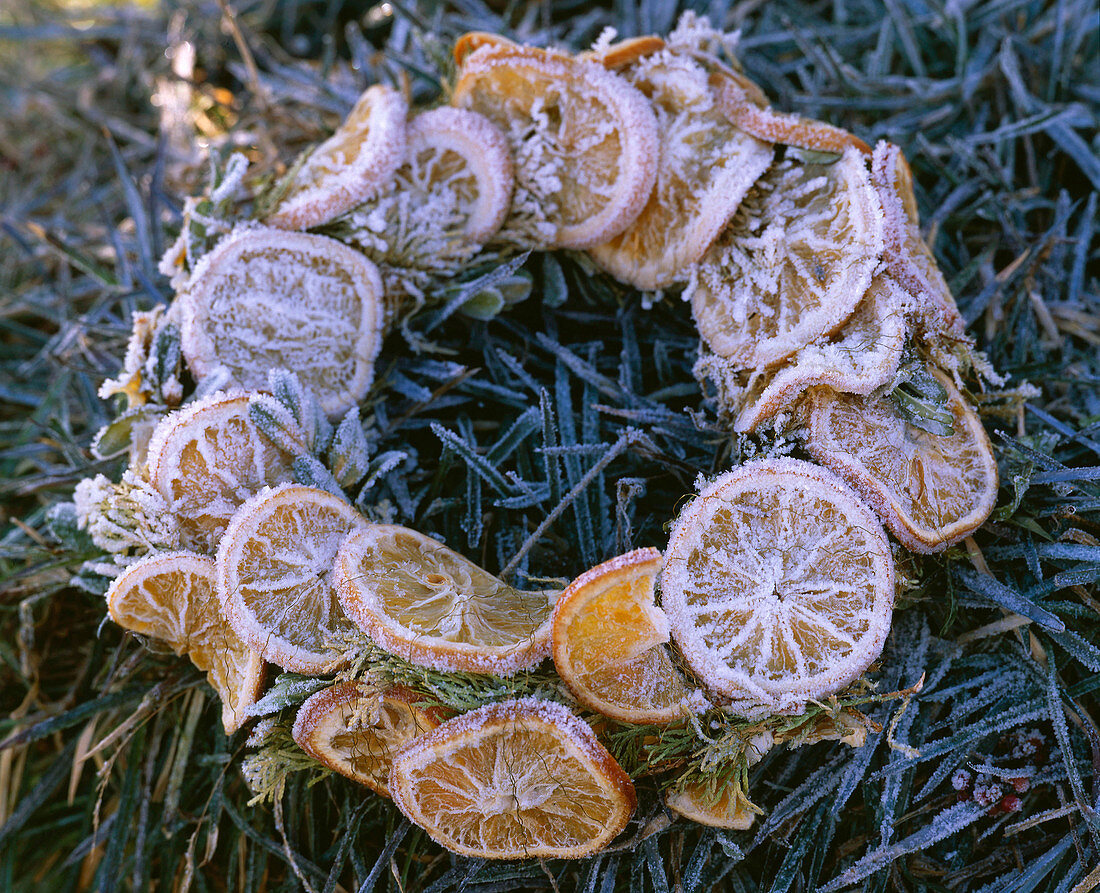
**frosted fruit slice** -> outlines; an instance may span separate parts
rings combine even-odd
[[[147,462],[151,481],[171,507],[188,541],[201,551],[213,553],[230,519],[243,502],[265,487],[291,480],[294,454],[268,440],[254,424],[249,414],[250,394],[238,392],[229,394],[220,393],[166,416],[158,424],[152,435]],[[283,426],[290,432],[298,428],[288,414]],[[300,435],[301,451],[305,452],[304,435]]]
[[[553,613],[553,657],[558,672],[581,703],[602,714],[627,723],[668,723],[689,713],[691,692],[668,653],[669,631],[667,618],[654,603],[654,586],[662,564],[661,553],[650,547],[622,555],[589,570],[573,581],[560,597]]]
[[[736,830],[747,830],[753,823],[760,810],[749,800],[741,786],[731,780],[729,783],[715,787],[714,783],[699,781],[676,786],[665,795],[665,803],[668,808],[684,817],[703,825]],[[763,732],[751,738],[745,749],[746,760],[748,767],[757,764],[775,743],[770,732]]]
[[[841,475],[869,502],[892,533],[911,550],[924,553],[940,551],[968,536],[984,522],[995,505],[998,483],[996,463],[983,424],[965,399],[942,372],[930,370],[947,395],[945,408],[951,415],[952,434],[934,434],[915,426],[900,413],[889,396],[873,401],[824,389],[814,390],[810,406],[810,423],[806,446],[813,457]]]
[[[223,726],[227,735],[236,731],[246,717],[248,708],[255,703],[263,684],[263,657],[240,639],[226,621],[215,589],[215,566],[213,560],[191,552],[174,552],[151,555],[132,565],[111,584],[106,596],[109,615],[114,622],[126,629],[164,641],[178,654],[187,654],[198,669],[206,672],[208,681],[221,699]]]
[[[883,208],[885,219],[885,248],[884,257],[888,271],[911,295],[916,304],[917,313],[928,330],[956,340],[966,340],[965,327],[950,289],[929,247],[920,234],[918,209],[913,187],[912,172],[900,148],[884,141],[876,145],[872,165],[872,181]]]
[[[666,51],[640,59],[622,75],[647,98],[656,116],[660,141],[657,182],[641,214],[626,230],[608,242],[593,247],[589,252],[599,265],[621,281],[642,289],[660,289],[687,278],[687,267],[697,262],[728,222],[755,181],[767,170],[773,158],[773,148],[731,125],[716,102],[705,69],[690,58]]]
[[[887,537],[870,509],[834,474],[810,463],[789,459],[752,461],[715,479],[684,509],[673,527],[661,581],[662,603],[675,640],[690,667],[703,682],[734,701],[734,709],[755,712],[797,709],[808,700],[837,692],[863,672],[880,653],[890,626],[895,586],[893,562]]]
[[[296,373],[330,417],[341,414],[364,397],[373,377],[373,363],[381,344],[383,313],[382,284],[375,264],[358,252],[323,236],[263,228],[246,228],[235,231],[200,261],[186,290],[180,295],[182,351],[192,372],[200,381],[220,365],[227,367],[235,384],[253,391],[266,387],[268,370],[281,367]]]
[[[323,490],[288,483],[253,496],[233,517],[219,546],[217,558],[217,585],[226,615],[239,635],[269,660],[288,670],[309,674],[324,673],[343,662],[338,642],[357,630],[343,613],[332,580],[333,563],[341,542],[350,532],[366,527],[368,522],[345,501]]]
[[[826,385],[841,392],[865,395],[890,382],[897,371],[901,359],[907,332],[904,309],[904,298],[899,287],[883,274],[874,278],[860,306],[834,338],[823,344],[812,344],[802,348],[780,366],[754,372],[739,399],[740,408],[733,427],[736,432],[753,432],[766,421],[792,406],[813,386]]]
[[[449,850],[462,855],[496,859],[537,858],[580,858],[599,851],[625,827],[637,804],[633,783],[584,722],[557,703],[528,698],[487,705],[443,724],[405,747],[394,759],[389,784],[395,803],[408,817]]]
[[[778,363],[818,337],[834,333],[850,317],[869,286],[883,249],[881,208],[870,183],[863,156],[851,147],[834,164],[804,164],[792,159],[778,163],[757,184],[735,214],[732,223],[696,267],[686,292],[701,336],[714,353],[732,360],[739,368],[756,369]]]
[[[558,593],[518,591],[432,538],[400,526],[369,525],[344,541],[336,561],[335,582],[345,612],[368,636],[387,651],[413,663],[442,670],[507,675],[540,662],[550,653],[550,616]]]
[[[531,213],[545,222],[545,241],[554,248],[585,248],[611,238],[627,227],[643,208],[653,187],[657,168],[657,123],[645,97],[618,76],[598,64],[531,47],[488,44],[466,56],[451,103],[486,115],[508,135],[516,163],[516,189],[512,213]]]
[[[301,166],[275,211],[265,221],[280,228],[300,230],[318,226],[339,216],[358,204],[370,198],[386,186],[405,155],[407,103],[400,92],[382,85],[375,85],[366,90],[333,136],[316,147]]]
[[[644,57],[660,52],[665,46],[665,40],[655,35],[645,35],[626,39],[605,46],[580,53],[578,58],[594,61],[611,70],[618,70],[634,64]]]
[[[377,692],[355,683],[340,683],[311,695],[299,708],[292,731],[295,742],[307,753],[336,772],[367,786],[384,797],[390,797],[388,782],[393,756],[416,737],[438,726],[442,718],[439,710],[418,707],[420,695],[402,686],[392,686],[384,692]]]
[[[470,257],[499,229],[510,207],[514,178],[510,148],[503,132],[484,116],[466,110],[442,107],[418,115],[408,126],[408,147],[406,159],[396,172],[387,190],[379,197],[356,208],[350,216],[355,239],[374,260],[396,266],[435,269],[443,262],[460,262]]]
[[[515,42],[500,35],[489,32],[473,31],[464,34],[457,39],[453,51],[453,59],[457,68],[461,68],[470,54],[484,46],[518,46]]]

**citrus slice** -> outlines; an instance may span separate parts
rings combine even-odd
[[[293,479],[292,466],[294,455],[267,439],[254,424],[249,413],[249,393],[216,394],[164,417],[153,432],[147,462],[151,481],[171,507],[187,540],[199,551],[213,553],[230,519],[244,501],[264,488]],[[288,431],[296,431],[297,427],[288,413],[283,423]],[[306,452],[304,435],[298,434],[302,453]]]
[[[621,69],[634,64],[644,57],[660,52],[665,46],[665,40],[655,35],[646,35],[621,40],[598,48],[594,46],[591,50],[578,54],[578,58],[594,61],[611,70]]]
[[[743,86],[729,78],[715,78],[714,82],[718,92],[718,101],[727,117],[735,126],[758,139],[774,144],[786,145],[813,151],[840,154],[850,147],[867,156],[872,155],[872,149],[867,143],[850,132],[826,123],[794,114],[779,112],[768,106],[763,107],[749,98]]]
[[[945,410],[950,413],[952,434],[935,434],[916,426],[901,414],[890,395],[874,401],[816,388],[810,400],[810,424],[805,446],[810,454],[845,478],[872,505],[888,529],[909,549],[924,553],[940,551],[968,536],[984,522],[995,505],[998,483],[996,462],[981,420],[945,374],[933,369],[929,370],[946,394]]]
[[[648,201],[638,218],[621,234],[589,250],[594,260],[613,276],[640,289],[659,289],[687,279],[687,268],[698,261],[730,219],[755,181],[767,170],[773,158],[773,148],[731,125],[716,102],[704,68],[689,58],[665,51],[643,58],[623,72],[623,77],[648,98],[657,120],[660,141],[657,181]]]
[[[263,657],[241,640],[226,621],[215,589],[215,565],[212,560],[192,552],[156,553],[135,563],[114,580],[106,595],[109,617],[123,628],[166,642],[177,654],[187,654],[198,669],[204,672],[222,702],[222,722],[227,736],[236,731],[247,717],[247,709],[256,702],[263,682]]]
[[[294,175],[293,180],[273,213],[266,218],[267,223],[285,229],[301,230],[321,225],[339,216],[385,187],[404,157],[406,136],[405,127],[408,105],[401,93],[384,85],[375,85],[366,90],[333,136],[315,148]]]
[[[179,296],[182,313],[181,346],[191,371],[200,381],[221,365],[227,368],[234,383],[250,391],[265,388],[269,369],[283,367],[295,372],[330,416],[340,415],[364,397],[373,377],[373,363],[380,347],[383,310],[382,284],[375,264],[358,252],[328,237],[267,228],[247,228],[236,231],[201,260],[186,290]]]
[[[535,858],[580,858],[599,851],[625,827],[637,804],[633,783],[598,740],[589,727],[560,704],[528,698],[491,704],[448,721],[405,747],[394,759],[389,782],[394,801],[403,813],[449,850],[462,855],[495,859]]]
[[[837,331],[851,315],[868,288],[883,251],[882,212],[869,179],[862,154],[850,148],[833,164],[804,164],[790,158],[774,166],[749,193],[724,234],[711,247],[694,271],[685,296],[691,299],[693,313],[701,335],[712,351],[749,370],[776,364],[815,339]]]
[[[432,538],[398,525],[371,525],[350,536],[341,547],[336,562],[335,581],[344,610],[382,649],[418,665],[444,670],[507,675],[540,662],[550,653],[550,616],[558,593],[518,591]]]
[[[900,148],[884,141],[876,145],[872,165],[872,180],[885,215],[885,245],[884,258],[888,270],[910,294],[916,303],[918,316],[928,330],[957,340],[966,340],[965,327],[950,289],[928,245],[920,234],[918,209],[913,186],[912,172]]]
[[[676,643],[696,675],[716,691],[732,699],[734,708],[750,712],[799,709],[806,701],[837,692],[863,672],[880,653],[889,630],[895,589],[893,563],[888,540],[872,511],[834,474],[809,463],[791,459],[753,461],[715,479],[685,508],[673,526],[661,581],[662,603]]]
[[[837,391],[865,395],[892,381],[900,363],[907,333],[904,309],[905,298],[900,288],[886,275],[877,275],[857,310],[831,341],[804,346],[780,366],[754,371],[736,401],[739,406],[733,428],[738,433],[753,432],[762,424],[791,407],[813,386],[826,385]]]
[[[422,698],[415,692],[402,686],[393,686],[381,693],[355,683],[341,683],[315,693],[302,704],[298,710],[292,732],[295,742],[307,753],[336,772],[367,786],[382,796],[390,797],[388,780],[394,754],[416,737],[438,726],[442,718],[439,710],[422,708],[417,704]]]
[[[319,674],[340,665],[343,655],[338,649],[339,640],[357,631],[341,608],[331,579],[333,564],[340,542],[351,532],[368,524],[347,502],[323,490],[306,486],[285,484],[252,497],[234,515],[219,546],[217,558],[217,586],[227,618],[244,641],[284,669],[307,674]]]
[[[697,823],[709,826],[737,830],[747,830],[753,823],[760,810],[748,798],[740,785],[732,782],[722,785],[713,780],[691,782],[673,787],[665,796],[665,804],[671,810]],[[775,743],[772,734],[766,731],[752,737],[745,749],[746,760],[748,767],[757,764]]]
[[[489,32],[475,31],[466,33],[459,37],[455,44],[453,51],[453,57],[456,67],[461,68],[470,54],[484,46],[518,46],[515,42],[500,35]]]
[[[443,107],[418,115],[408,126],[408,148],[405,162],[397,169],[389,188],[382,195],[357,207],[349,216],[355,242],[374,260],[396,266],[433,269],[469,259],[500,227],[509,209],[513,185],[513,166],[509,145],[503,132],[484,116],[466,110]]]
[[[530,213],[545,222],[545,240],[551,247],[585,248],[608,239],[625,229],[644,207],[657,177],[657,123],[645,98],[621,78],[598,64],[531,47],[489,44],[466,56],[451,103],[486,115],[508,135],[516,163],[516,189],[512,213]]]
[[[562,594],[554,610],[552,622],[553,658],[559,674],[580,702],[606,716],[629,723],[668,723],[684,716],[690,711],[691,690],[672,662],[668,649],[669,635],[668,620],[654,602],[654,585],[662,565],[660,552],[650,547],[621,555],[583,573]]]

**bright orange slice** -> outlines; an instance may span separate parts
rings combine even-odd
[[[343,613],[332,580],[333,563],[340,543],[350,532],[367,526],[366,520],[347,502],[323,490],[305,486],[285,484],[252,497],[235,513],[218,548],[216,585],[227,617],[241,638],[282,668],[311,675],[330,671],[344,661],[341,640],[357,633],[355,626]]]
[[[375,85],[365,91],[342,124],[332,136],[313,150],[299,169],[275,211],[265,221],[280,228],[301,230],[315,227],[334,219],[374,195],[386,186],[404,157],[406,144],[405,121],[409,106],[400,92],[382,85]]]
[[[514,589],[431,537],[400,526],[370,525],[350,536],[341,547],[336,561],[335,582],[344,611],[383,649],[416,664],[449,671],[508,675],[541,662],[550,653],[550,618],[557,592],[527,592]]]
[[[439,725],[443,717],[439,710],[419,706],[420,697],[415,691],[395,685],[381,693],[355,683],[341,683],[315,693],[300,706],[293,727],[293,738],[304,751],[336,772],[367,786],[384,797],[390,797],[388,781],[394,755],[412,740]]]
[[[752,461],[715,479],[685,508],[673,527],[661,581],[662,602],[674,638],[689,666],[705,684],[733,700],[733,709],[752,714],[801,709],[807,700],[836,693],[866,670],[881,651],[890,626],[895,587],[890,543],[872,511],[834,474],[810,463],[789,459]]]
[[[665,48],[665,40],[655,35],[647,35],[625,39],[580,53],[578,58],[594,61],[611,70],[618,70],[634,64],[643,58],[659,52]]]
[[[206,672],[208,681],[221,699],[223,728],[228,736],[236,731],[247,717],[247,709],[256,702],[263,682],[264,666],[262,656],[238,637],[225,618],[215,589],[215,565],[211,559],[189,552],[153,554],[132,565],[112,582],[106,596],[109,615],[114,622],[127,629],[165,642],[178,654],[187,654],[198,669]]]
[[[757,184],[735,214],[732,223],[696,267],[686,292],[701,336],[714,353],[731,360],[739,368],[754,370],[778,363],[821,336],[835,333],[851,315],[867,290],[883,250],[882,213],[861,154],[851,147],[834,164],[805,164],[789,159],[774,166]]]
[[[624,71],[623,77],[648,98],[657,119],[660,140],[657,182],[641,214],[626,230],[614,238],[589,250],[598,264],[621,281],[648,290],[664,288],[688,278],[688,268],[697,262],[728,222],[751,187],[772,163],[773,148],[730,124],[714,97],[705,69],[690,58],[666,52],[647,56]]]
[[[253,423],[249,413],[250,394],[237,392],[228,394],[219,393],[167,416],[157,425],[150,442],[147,463],[152,483],[168,502],[187,540],[201,551],[213,553],[229,521],[243,502],[264,488],[293,479],[292,464],[295,455],[268,440]],[[295,432],[298,427],[288,413],[283,424],[288,431]],[[304,435],[297,433],[302,454],[307,452]]]
[[[875,401],[822,389],[814,391],[810,406],[810,424],[806,444],[809,453],[846,479],[871,504],[889,530],[909,549],[924,553],[940,551],[968,536],[984,522],[995,505],[998,483],[996,462],[981,420],[944,373],[930,369],[946,394],[945,410],[951,415],[952,434],[933,434],[906,420],[889,395]]]
[[[409,744],[394,758],[389,784],[394,800],[402,812],[440,844],[461,855],[495,859],[537,858],[580,858],[599,851],[624,828],[636,806],[636,795],[629,777],[596,738],[591,729],[562,705],[530,698],[487,705],[446,723]]]
[[[192,372],[200,381],[220,366],[228,368],[234,383],[248,390],[265,389],[269,370],[282,367],[296,373],[329,416],[341,415],[365,395],[373,378],[373,364],[381,343],[384,311],[382,285],[376,266],[360,253],[329,237],[265,228],[243,228],[228,237],[201,260],[185,292],[180,295],[182,351]]]
[[[723,785],[714,778],[709,781],[699,781],[676,785],[665,796],[666,806],[673,811],[697,823],[709,826],[737,830],[746,830],[754,823],[756,815],[762,812],[748,798],[740,785],[732,781]],[[775,743],[771,732],[762,732],[751,739],[744,749],[748,767],[757,764]]]
[[[691,710],[692,692],[673,664],[668,650],[669,632],[667,617],[654,603],[654,586],[663,562],[657,549],[645,548],[619,556],[581,574],[562,594],[553,612],[553,655],[556,668],[578,700],[593,710],[620,721],[635,723],[667,723],[682,717]]]
[[[550,247],[585,248],[613,237],[627,227],[643,209],[654,184],[657,167],[657,123],[644,97],[621,78],[596,63],[577,60],[551,51],[505,44],[486,44],[465,57],[451,103],[486,115],[508,135],[516,163],[516,191],[513,201],[513,216],[528,214],[543,221],[543,238]]]

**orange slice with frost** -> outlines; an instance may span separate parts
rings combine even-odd
[[[625,39],[580,53],[578,58],[594,61],[611,70],[618,70],[634,64],[643,58],[659,52],[665,48],[665,40],[655,35],[647,35]]]
[[[407,745],[394,759],[389,784],[395,802],[402,812],[446,848],[461,855],[493,859],[548,858],[581,858],[599,851],[625,827],[638,802],[630,779],[585,723],[560,704],[528,698],[487,705],[443,724]]]
[[[358,633],[341,608],[332,579],[333,563],[340,544],[349,533],[367,526],[367,522],[348,502],[318,488],[286,484],[253,496],[234,515],[219,546],[217,558],[217,588],[227,618],[240,637],[270,661],[294,672],[316,675],[334,669],[344,661],[341,641]]]
[[[106,597],[109,617],[123,628],[166,642],[177,654],[186,654],[199,670],[206,672],[208,681],[221,699],[223,726],[227,735],[236,731],[247,717],[248,708],[255,703],[263,683],[264,667],[262,656],[238,637],[225,618],[216,592],[214,561],[192,552],[174,552],[151,555],[132,565],[112,582]]]
[[[579,701],[597,712],[620,721],[634,723],[667,723],[683,717],[692,709],[692,692],[673,664],[668,650],[669,630],[667,618],[654,602],[654,585],[663,563],[659,551],[648,547],[622,555],[594,567],[573,581],[557,601],[552,620],[553,657],[558,672]]]
[[[370,525],[350,536],[340,547],[334,578],[344,610],[372,640],[387,651],[413,663],[446,671],[484,673],[505,676],[541,662],[550,652],[550,618],[557,592],[526,592],[511,587],[431,537],[397,525]]]
[[[516,188],[512,215],[528,213],[539,219],[547,246],[563,248],[585,248],[611,238],[629,225],[645,205],[656,179],[657,124],[645,98],[621,78],[598,64],[531,47],[487,44],[466,56],[452,98],[452,104],[484,114],[508,135],[516,163]]]
[[[739,208],[726,232],[714,243],[695,269],[685,295],[689,298],[700,335],[714,353],[731,360],[738,368],[757,369],[778,363],[821,336],[833,334],[850,317],[869,286],[883,250],[882,211],[870,181],[863,156],[856,149],[847,149],[836,163],[807,165],[792,159],[777,163],[757,184]]]
[[[334,219],[374,195],[386,186],[404,157],[405,149],[405,121],[408,111],[407,103],[401,93],[387,86],[375,85],[366,90],[336,132],[312,151],[298,170],[277,207],[265,220],[268,224],[286,229],[301,230],[315,227]]]
[[[716,102],[705,69],[690,58],[666,51],[643,58],[622,72],[624,77],[648,99],[657,119],[660,140],[657,182],[641,214],[627,229],[609,241],[589,249],[596,263],[621,281],[642,289],[659,289],[687,279],[689,267],[697,262],[728,222],[755,181],[767,170],[773,158],[773,148],[730,124]]]
[[[890,626],[894,595],[894,568],[888,539],[870,508],[836,475],[811,463],[790,459],[752,461],[715,479],[682,511],[672,530],[661,581],[662,606],[669,620],[673,637],[696,676],[715,691],[732,699],[733,709],[753,713],[798,709],[808,700],[833,694],[858,677],[880,653]]]
[[[704,825],[735,830],[746,830],[751,827],[760,811],[749,799],[740,785],[732,780],[724,784],[717,779],[676,784],[665,796],[665,804],[669,809],[690,820]],[[754,735],[744,748],[748,767],[757,764],[775,743],[770,731]]]
[[[179,302],[182,311],[181,346],[191,371],[199,381],[223,365],[236,385],[252,391],[266,388],[268,370],[282,367],[296,373],[329,416],[341,415],[365,396],[373,377],[373,363],[381,344],[384,309],[381,279],[374,264],[359,252],[324,236],[253,227],[236,230],[201,260]]]
[[[951,416],[951,434],[934,434],[915,425],[903,415],[889,395],[876,401],[819,388],[812,393],[806,447],[813,457],[841,475],[871,504],[889,530],[909,549],[924,553],[940,551],[968,536],[984,522],[995,505],[998,483],[996,462],[982,423],[965,398],[941,371],[929,370],[946,394],[945,409]]]
[[[294,740],[305,752],[334,771],[367,786],[384,797],[390,797],[388,781],[394,755],[409,742],[439,725],[444,717],[439,709],[421,707],[421,695],[402,686],[393,686],[381,692],[356,683],[340,683],[315,693],[299,707],[292,732]]]

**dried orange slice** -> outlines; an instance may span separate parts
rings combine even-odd
[[[945,410],[950,414],[952,434],[935,434],[922,429],[904,417],[889,396],[874,401],[821,389],[814,391],[810,406],[810,424],[805,446],[810,454],[845,478],[871,504],[889,530],[909,549],[924,553],[940,551],[968,536],[984,522],[995,505],[998,486],[997,466],[988,438],[977,414],[942,372],[930,370],[946,394]]]
[[[644,96],[602,65],[531,47],[491,44],[480,47],[465,58],[451,103],[486,115],[508,135],[516,162],[516,187],[512,214],[531,214],[545,222],[545,242],[552,247],[585,248],[608,239],[625,229],[645,206],[656,177],[657,124]]]
[[[219,546],[217,558],[217,584],[224,611],[239,636],[269,660],[290,671],[316,675],[338,666],[344,657],[338,647],[340,639],[356,632],[354,624],[343,614],[332,580],[333,563],[340,543],[350,533],[368,524],[347,502],[323,490],[305,486],[285,484],[252,497],[234,515]]]
[[[295,372],[329,415],[340,415],[365,396],[373,377],[373,363],[380,346],[383,317],[383,287],[376,266],[359,252],[322,236],[264,228],[247,228],[236,231],[201,260],[179,302],[182,310],[181,347],[191,371],[200,381],[220,366],[226,366],[234,383],[250,391],[265,388],[269,369],[283,367]]]
[[[732,360],[739,368],[756,369],[778,363],[820,336],[833,334],[850,317],[869,286],[883,249],[882,211],[871,185],[863,156],[856,149],[849,149],[833,164],[804,164],[790,158],[774,166],[750,192],[728,227],[695,268],[685,296],[689,298],[700,335],[714,353]]]
[[[456,66],[461,68],[470,54],[484,46],[518,46],[515,42],[504,37],[490,32],[475,31],[466,33],[459,37],[455,44],[453,51],[453,58]]]
[[[443,718],[439,709],[419,707],[420,695],[402,686],[393,686],[382,692],[354,683],[341,683],[315,693],[299,707],[292,732],[295,742],[307,753],[336,772],[367,786],[382,796],[390,797],[388,782],[393,757],[399,750],[418,736],[438,726]]]
[[[735,709],[751,712],[797,709],[809,699],[835,693],[861,674],[880,653],[890,626],[895,587],[890,545],[874,514],[845,483],[826,469],[790,458],[750,462],[715,479],[685,508],[673,526],[661,581],[662,602],[674,638],[688,664],[705,684],[733,700]]]
[[[178,654],[187,654],[198,669],[206,672],[208,681],[221,699],[223,728],[228,736],[236,731],[247,717],[247,709],[255,703],[263,683],[264,667],[262,656],[240,639],[226,621],[215,589],[215,565],[212,560],[192,552],[156,553],[132,565],[112,582],[106,596],[108,612],[113,621],[124,628],[165,642]]]
[[[737,830],[747,830],[754,822],[760,811],[748,798],[740,785],[731,783],[719,786],[714,782],[697,781],[673,787],[665,796],[665,804],[671,810],[697,823],[709,826]],[[775,743],[770,732],[763,732],[751,738],[745,750],[747,764],[751,766],[759,762]]]
[[[499,228],[509,210],[514,180],[511,153],[505,134],[484,116],[462,109],[442,107],[418,115],[408,125],[408,149],[405,162],[396,170],[389,188],[377,198],[358,206],[348,217],[356,243],[374,260],[396,266],[430,269],[469,259]]]
[[[913,187],[912,172],[900,148],[884,141],[876,145],[872,165],[872,180],[885,214],[885,248],[884,257],[888,271],[909,292],[916,304],[917,314],[929,331],[956,340],[966,341],[965,326],[949,287],[928,245],[920,234],[918,209]]]
[[[333,136],[316,147],[302,164],[274,212],[265,219],[268,224],[286,229],[303,230],[326,223],[376,194],[385,187],[404,157],[406,140],[405,123],[409,106],[400,92],[382,85],[375,85],[366,90]]]
[[[636,795],[630,779],[585,723],[560,704],[526,698],[488,705],[448,721],[409,744],[395,756],[389,782],[393,798],[403,813],[449,850],[462,855],[495,859],[536,858],[580,858],[599,851],[624,828],[636,806]]]
[[[250,394],[241,392],[219,393],[190,405],[163,418],[152,433],[147,462],[151,481],[171,507],[187,540],[198,550],[213,553],[230,519],[244,501],[264,488],[293,479],[292,464],[295,455],[268,440],[254,424],[249,414]],[[288,432],[296,432],[297,426],[288,413],[283,425]],[[306,452],[304,435],[298,435],[302,453]]]
[[[623,72],[623,77],[648,98],[657,120],[660,140],[657,182],[640,216],[614,239],[589,249],[594,260],[613,276],[640,289],[660,289],[688,278],[687,268],[697,262],[725,226],[755,181],[767,170],[773,158],[773,148],[731,125],[717,104],[703,67],[689,58],[666,51],[647,56]]]
[[[578,54],[578,58],[594,61],[611,70],[621,69],[634,64],[643,58],[659,52],[665,48],[665,40],[655,35],[646,35],[626,39],[600,46]]]
[[[837,391],[865,395],[892,381],[900,363],[907,333],[904,293],[888,276],[880,275],[875,277],[858,309],[832,340],[803,347],[779,366],[755,371],[750,374],[744,388],[737,392],[726,390],[725,401],[738,407],[733,430],[742,433],[755,431],[760,425],[792,407],[813,386],[826,385]]]
[[[578,700],[599,713],[627,723],[668,723],[684,716],[691,710],[692,692],[672,662],[668,649],[669,635],[668,620],[654,602],[654,586],[663,562],[659,551],[650,547],[621,555],[583,573],[562,594],[554,610],[552,622],[553,656],[556,668]]]
[[[341,546],[336,562],[335,581],[344,610],[367,635],[387,651],[416,664],[444,670],[507,675],[540,662],[550,653],[550,618],[557,592],[527,592],[514,589],[431,537],[397,525],[371,525],[350,536]]]

